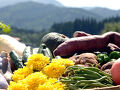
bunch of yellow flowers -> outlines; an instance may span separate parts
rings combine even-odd
[[[42,54],[34,54],[28,58],[27,61],[26,66],[22,67],[24,68],[19,68],[19,69],[13,72],[12,79],[14,81],[11,81],[9,87],[8,85],[8,90],[64,90],[65,84],[64,84],[58,80],[60,79],[58,78],[62,77],[62,75],[66,72],[66,68],[70,66],[74,65],[74,62],[68,59],[62,59],[64,58],[58,59],[52,59],[50,62],[50,58],[45,56]]]

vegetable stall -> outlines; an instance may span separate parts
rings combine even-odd
[[[49,33],[44,36],[41,41],[40,44],[39,48],[33,48],[29,46],[26,46],[25,44],[18,41],[12,37],[8,35],[0,35],[0,64],[1,73],[0,87],[1,89],[14,90],[79,90],[83,89],[102,90],[119,90],[120,80],[119,78],[120,74],[120,34],[116,32],[108,32],[102,35],[91,35],[81,31],[77,31],[73,34],[73,38],[70,38],[62,34],[54,32]]]

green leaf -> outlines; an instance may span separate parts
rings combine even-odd
[[[5,25],[4,23],[0,22],[0,28],[3,32],[8,33],[10,33],[11,29],[10,25]]]

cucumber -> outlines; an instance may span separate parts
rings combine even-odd
[[[46,45],[45,44],[41,44],[39,48],[37,53],[41,53],[43,49],[47,48],[46,47]]]
[[[19,68],[22,68],[23,67],[23,63],[22,60],[18,54],[13,50],[10,52],[11,61],[12,60],[16,70]]]
[[[33,54],[33,48],[29,46],[27,46],[24,50],[22,56],[22,61],[23,63],[27,62],[27,58]]]
[[[44,56],[49,57],[50,57],[51,60],[53,58],[53,56],[49,48],[48,47],[47,48],[45,44],[41,44],[39,48],[37,53],[42,53]]]

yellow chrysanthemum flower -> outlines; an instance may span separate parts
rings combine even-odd
[[[53,85],[56,90],[64,90],[65,84],[62,84],[62,82],[56,82],[58,83],[54,83],[54,85]]]
[[[62,65],[58,63],[50,63],[50,64],[43,68],[42,72],[43,70],[43,74],[44,73],[49,77],[54,78],[58,78],[64,74],[66,70],[66,69],[65,65]]]
[[[37,89],[38,90],[54,90],[53,85],[50,84],[50,83],[46,83],[42,85],[39,85]]]
[[[67,59],[60,58],[62,59],[52,59],[52,61],[50,62],[55,63],[59,63],[66,66],[66,67],[71,66],[75,65],[73,64],[75,63],[71,60]]]
[[[47,76],[42,73],[43,72],[36,72],[34,73],[33,73],[28,76],[22,81],[23,83],[28,85],[28,90],[36,90],[39,85],[40,84],[44,84],[47,80]]]
[[[47,83],[51,83],[52,84],[58,81],[56,78],[50,78],[45,82]]]
[[[11,81],[9,87],[8,85],[8,89],[6,90],[28,90],[27,85],[22,83],[18,83]]]
[[[58,82],[58,80],[54,78],[49,78],[43,85],[39,85],[38,90],[64,90],[64,87],[66,85],[61,83],[63,82]]]
[[[59,88],[63,89],[65,86],[66,85],[61,82],[57,80],[59,79],[54,78],[50,78],[44,83],[49,83],[53,85],[53,87],[59,89],[57,88],[61,89]]]
[[[34,68],[30,67],[29,68],[24,66],[23,68],[19,68],[18,70],[14,71],[12,76],[12,80],[16,82],[25,78],[30,74],[33,73],[33,69]]]
[[[40,70],[48,64],[49,64],[50,61],[48,60],[51,59],[47,57],[42,54],[33,54],[33,55],[29,57],[27,61],[29,62],[26,63],[28,67],[31,66],[33,66],[33,69],[36,70]]]

